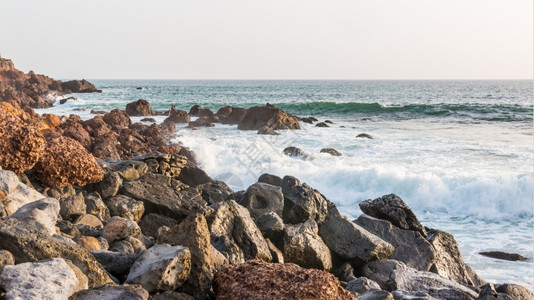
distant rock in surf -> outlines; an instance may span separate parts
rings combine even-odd
[[[325,128],[326,127],[330,127],[329,125],[323,122],[319,122],[321,123],[318,123],[314,126],[317,127],[321,127]]]
[[[333,156],[342,156],[342,154],[336,150],[332,148],[324,148],[320,150],[320,153],[325,153],[329,154]]]
[[[154,111],[151,108],[150,104],[147,100],[141,99],[138,100],[127,104],[126,107],[125,112],[130,116],[148,116],[155,115]]]
[[[362,134],[359,134],[355,137],[357,138],[361,138],[374,139],[370,134],[364,133],[360,133]]]
[[[528,259],[519,254],[499,251],[490,251],[488,252],[480,252],[479,254],[484,256],[503,260],[514,261],[525,261]]]
[[[238,125],[238,129],[243,130],[258,130],[265,126],[268,126],[274,130],[287,129],[301,129],[298,118],[285,112],[281,109],[271,105],[262,107],[256,106],[249,108],[241,121]]]

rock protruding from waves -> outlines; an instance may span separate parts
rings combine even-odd
[[[185,111],[176,109],[174,105],[172,105],[167,118],[165,119],[163,123],[166,124],[186,123],[190,122],[191,119],[189,114]]]
[[[488,251],[486,252],[480,252],[479,254],[484,256],[503,260],[514,261],[525,261],[528,259],[523,256],[519,254],[500,251]]]
[[[149,101],[142,99],[137,100],[137,101],[129,103],[126,105],[125,112],[130,116],[150,116],[155,115],[154,111],[152,110]]]
[[[102,92],[102,90],[96,89],[95,85],[84,79],[80,80],[75,80],[67,81],[62,83],[61,86],[65,94],[74,93],[85,93]]]
[[[262,107],[258,106],[255,106],[248,109],[245,115],[238,125],[238,129],[243,130],[258,130],[265,126],[269,127],[274,130],[289,129],[301,129],[298,118],[285,112],[281,109],[271,105],[267,105]]]
[[[364,133],[360,133],[362,134],[359,134],[355,137],[357,138],[361,138],[374,139],[370,134]]]
[[[322,271],[311,269],[304,269],[294,264],[278,264],[262,262],[262,261],[253,260],[241,265],[227,267],[215,274],[213,286],[216,298],[221,300],[230,299],[335,299],[343,300],[346,299],[356,299],[351,293],[342,288],[338,280],[332,274]]]
[[[320,150],[320,153],[326,153],[331,155],[332,156],[342,156],[342,154],[338,151],[336,149],[330,148],[324,148]]]

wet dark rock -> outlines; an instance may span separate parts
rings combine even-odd
[[[335,124],[330,120],[325,120],[324,123],[331,124]]]
[[[139,100],[127,104],[125,110],[126,114],[130,116],[149,116],[154,115],[154,114],[153,110],[152,110],[149,102],[143,99],[139,99]]]
[[[307,117],[299,119],[303,122],[310,124],[313,124],[313,122],[317,122],[318,120],[316,118],[312,117]]]
[[[199,115],[200,110],[202,109],[200,105],[193,105],[190,109],[188,114],[192,116],[198,117]]]
[[[155,123],[156,121],[156,119],[151,117],[146,117],[148,118],[144,118],[139,121],[144,122],[148,122]]]
[[[370,135],[365,133],[360,133],[362,134],[359,134],[355,137],[358,138],[363,138],[372,139],[374,138]]]
[[[489,251],[487,252],[480,252],[479,254],[483,255],[484,256],[503,260],[514,261],[525,261],[528,259],[517,253],[511,253],[499,251]]]
[[[108,208],[103,201],[101,197],[97,192],[93,192],[86,195],[84,198],[86,206],[86,213],[91,214],[97,217],[101,222],[106,223],[110,218],[110,213]]]
[[[247,208],[250,213],[252,218],[255,219],[261,215],[266,213],[273,212],[277,213],[281,217],[283,213],[284,203],[284,196],[281,187],[259,182],[252,185],[247,189],[242,198],[238,200],[238,203]]]
[[[172,218],[164,216],[157,214],[151,213],[144,216],[139,223],[139,225],[143,234],[150,237],[157,237],[157,233],[159,228],[163,226],[171,227],[175,225],[179,224],[179,222]]]
[[[321,123],[318,123],[314,126],[317,127],[321,127],[325,128],[326,127],[330,127],[329,125],[323,122],[319,122]]]
[[[297,178],[290,176],[285,176],[282,181],[282,190],[284,198],[284,202],[283,219],[285,223],[289,223],[296,224],[305,222],[310,219],[314,220],[320,225],[326,217],[328,202],[324,196],[306,184],[305,183],[301,184]]]
[[[284,235],[285,224],[281,218],[277,213],[273,212],[269,212],[261,215],[256,218],[255,222],[258,228],[261,232],[264,237],[270,239],[278,248],[283,248],[282,239]]]
[[[336,150],[332,148],[324,148],[320,150],[320,153],[327,153],[333,156],[342,156],[342,154]]]
[[[260,107],[259,105],[248,109],[245,115],[238,125],[238,129],[243,130],[258,130],[265,126],[272,128],[273,130],[288,129],[300,129],[300,125],[298,119],[294,116],[285,112],[281,109],[271,106]]]
[[[233,194],[233,190],[224,182],[220,181],[214,181],[212,182],[204,183],[197,186],[197,188],[201,191],[202,197],[206,202],[210,205],[221,202],[228,199]]]
[[[110,273],[116,277],[122,277],[128,274],[130,268],[138,257],[138,254],[125,253],[106,250],[101,250],[97,251],[90,251],[97,261]]]
[[[233,125],[238,124],[242,121],[245,116],[247,112],[247,109],[243,108],[235,107],[231,107],[231,112],[229,113],[225,116],[217,112],[216,116],[217,114],[220,123],[225,124]]]
[[[287,155],[291,157],[296,157],[304,159],[308,159],[310,158],[305,152],[300,149],[296,147],[290,146],[291,147],[287,147],[283,150],[283,154]]]
[[[195,187],[202,184],[213,182],[213,180],[206,172],[201,169],[197,167],[189,167],[185,166],[187,167],[183,167],[177,179],[186,184],[190,186]]]
[[[282,178],[279,177],[275,175],[264,173],[266,174],[262,174],[258,179],[258,182],[261,182],[276,186],[281,186],[282,182]]]
[[[205,127],[213,127],[215,126],[210,119],[200,118],[194,121],[190,121],[188,125],[188,128]]]
[[[58,102],[60,102],[60,104],[65,104],[67,101],[72,100],[78,100],[78,98],[74,97],[69,97],[67,98],[62,99]]]
[[[265,126],[258,130],[257,134],[262,135],[281,135],[272,129],[272,128]]]

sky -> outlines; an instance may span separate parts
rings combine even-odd
[[[135,0],[63,0],[3,0],[0,9],[0,56],[13,59],[16,67],[26,72],[30,70],[59,79],[355,79],[533,79],[533,0],[334,0],[326,1],[304,0],[266,1],[244,0],[147,1]]]

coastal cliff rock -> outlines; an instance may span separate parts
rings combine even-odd
[[[215,273],[213,288],[217,299],[311,299],[357,299],[352,294],[341,287],[338,280],[331,274],[326,272],[312,269],[304,269],[294,264],[283,264],[269,263],[253,260],[239,265],[226,267],[222,271]]]
[[[98,92],[102,92],[101,90],[95,89],[97,88],[93,84],[89,82],[84,79],[80,80],[73,80],[61,83],[61,86],[65,94],[74,93],[87,93]]]
[[[298,118],[285,112],[281,109],[273,106],[263,106],[265,107],[256,106],[248,109],[242,120],[238,123],[238,129],[243,130],[258,130],[265,126],[266,126],[274,130],[287,129],[301,129]]]
[[[166,124],[187,123],[191,121],[190,115],[185,111],[176,109],[174,105],[172,105],[167,117],[164,121],[163,123]]]

